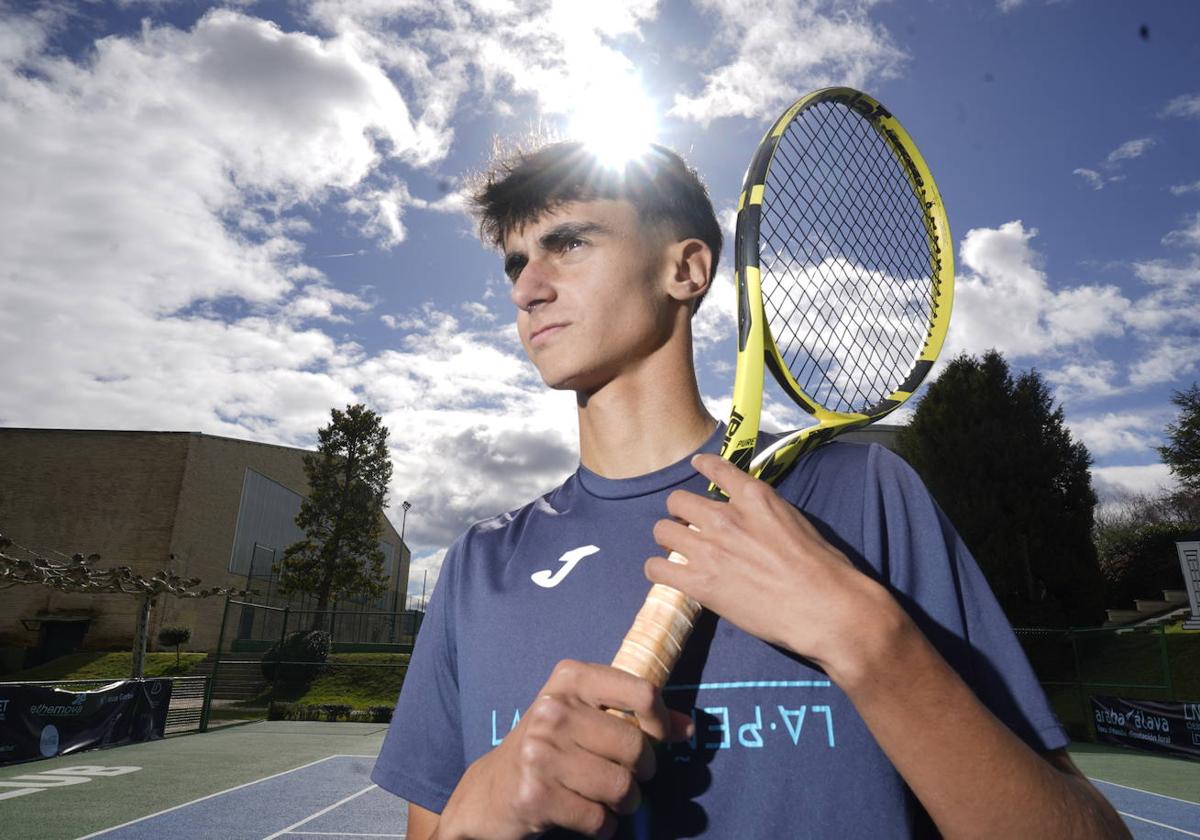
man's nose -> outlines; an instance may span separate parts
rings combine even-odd
[[[511,299],[517,307],[528,311],[543,303],[553,300],[555,296],[554,285],[554,269],[546,259],[535,258],[530,260],[522,268],[511,289]]]

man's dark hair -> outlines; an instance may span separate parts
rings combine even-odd
[[[666,226],[676,237],[701,239],[711,250],[710,283],[715,275],[722,244],[722,234],[706,189],[696,172],[675,152],[656,144],[649,146],[646,153],[617,168],[604,165],[583,142],[562,141],[530,151],[520,151],[495,161],[471,197],[471,204],[480,221],[480,238],[499,248],[509,234],[560,206],[574,201],[625,200],[634,205],[641,223]],[[699,305],[703,295],[696,302],[693,312]]]

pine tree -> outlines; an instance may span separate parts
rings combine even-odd
[[[1181,411],[1175,423],[1166,425],[1168,444],[1158,449],[1163,460],[1178,479],[1186,492],[1193,494],[1200,493],[1200,384],[1194,383],[1188,390],[1173,392],[1172,401]]]
[[[322,629],[330,602],[354,595],[379,596],[385,591],[384,556],[379,544],[383,533],[382,513],[392,472],[387,446],[388,431],[377,414],[360,404],[347,407],[345,413],[333,408],[331,424],[319,430],[319,451],[304,456],[303,462],[310,495],[303,501],[295,522],[305,533],[304,539],[288,547],[276,569],[280,576],[280,588],[283,593],[302,592],[313,594],[317,600],[313,629]]]
[[[899,451],[915,467],[976,558],[1013,624],[1094,624],[1103,618],[1103,583],[1092,538],[1093,513],[1096,501],[1090,478],[1091,457],[1084,444],[1074,441],[1039,374],[1032,370],[1014,378],[1003,356],[992,350],[979,359],[964,354],[952,360],[918,405],[912,421],[899,435]]]

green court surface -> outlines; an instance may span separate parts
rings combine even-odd
[[[335,755],[377,756],[387,724],[304,722],[260,722],[110,749],[90,751],[0,768],[0,782],[20,781],[26,774],[52,774],[55,769],[86,766],[140,768],[122,775],[93,777],[89,782],[48,788],[35,794],[0,800],[0,836],[32,840],[65,840],[82,836]],[[18,788],[0,785],[0,795]]]
[[[403,802],[371,786],[367,775],[387,730],[385,724],[307,722],[259,722],[119,748],[81,753],[0,768],[0,836],[29,840],[73,840],[116,827],[113,840],[169,838],[309,840],[373,836],[403,838],[406,828]],[[1097,784],[1122,812],[1137,838],[1200,837],[1200,811],[1184,802],[1156,799],[1152,793],[1200,804],[1200,763],[1115,748],[1076,743],[1070,753],[1087,776],[1122,787]],[[1174,808],[1180,816],[1163,816],[1153,809]],[[1133,799],[1154,800],[1143,813]]]
[[[1077,766],[1089,777],[1193,802],[1200,803],[1200,762],[1178,758],[1161,757],[1148,753],[1108,746],[1086,743],[1071,744],[1069,751]]]

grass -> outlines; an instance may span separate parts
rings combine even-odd
[[[129,679],[132,669],[132,652],[81,652],[60,657],[36,667],[0,676],[0,681],[9,682],[100,679]],[[175,666],[176,656],[174,652],[146,653],[144,675],[148,677],[180,676],[186,674],[206,657],[206,653],[181,653],[179,668]]]

